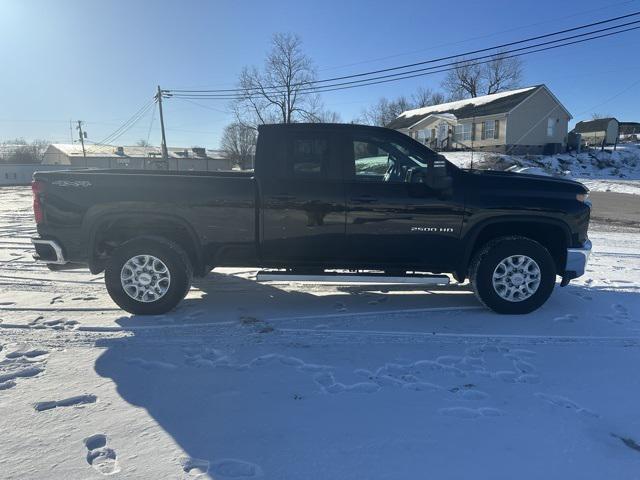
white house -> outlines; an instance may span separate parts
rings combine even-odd
[[[551,91],[544,84],[406,111],[387,126],[398,130],[437,150],[450,149],[474,149],[519,154],[529,153],[533,154],[552,153],[566,150],[568,123],[572,116]]]

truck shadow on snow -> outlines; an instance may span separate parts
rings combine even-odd
[[[195,279],[193,286],[201,298],[188,297],[173,311],[165,315],[144,317],[140,316],[124,317],[118,321],[123,327],[172,323],[205,323],[226,322],[244,317],[251,317],[263,320],[300,316],[325,316],[354,314],[393,310],[471,307],[481,307],[469,287],[455,284],[439,287],[432,287],[401,285],[377,286],[343,286],[331,287],[312,285],[282,288],[276,284],[259,283],[250,278],[213,272],[203,279]]]
[[[290,338],[279,334],[277,321],[273,330],[262,330],[259,323],[273,312],[293,316],[341,301],[345,304],[345,290],[319,297],[299,291],[290,292],[237,277],[220,279],[215,276],[199,285],[205,297],[188,301],[171,314],[158,317],[122,317],[116,322],[130,332],[129,336],[99,340],[96,345],[106,350],[96,361],[95,369],[100,376],[111,379],[126,402],[145,409],[159,427],[177,443],[187,456],[175,465],[187,472],[190,464],[207,465],[213,477],[221,472],[241,472],[240,478],[258,477],[271,458],[287,459],[298,443],[318,442],[319,451],[331,447],[315,436],[314,429],[299,426],[331,420],[336,405],[317,397],[323,394],[313,375],[283,360],[291,359],[345,369],[348,365],[335,365],[336,357],[329,357],[330,344],[315,348],[301,337]],[[543,308],[529,315],[514,317],[498,315],[486,310],[462,312],[463,322],[442,312],[427,315],[416,313],[404,320],[420,326],[421,333],[438,330],[452,320],[450,333],[480,332],[488,335],[509,334],[514,323],[534,325],[535,335],[596,336],[609,332],[609,336],[636,336],[639,325],[632,314],[640,308],[640,296],[633,292],[577,286],[557,290]],[[467,287],[449,287],[435,293],[416,292],[400,295],[404,306],[414,294],[424,308],[433,306],[434,299],[443,295],[450,305],[478,304],[472,296],[463,294]],[[390,311],[391,300],[372,305],[364,301],[361,311]],[[275,352],[278,362],[257,368],[250,365]],[[346,408],[361,409],[361,400],[350,400],[346,392]],[[372,293],[361,289],[346,289],[347,294],[358,296]],[[256,323],[246,320],[258,308],[268,313],[256,317]],[[437,351],[426,344],[424,358],[436,357]],[[148,430],[148,424],[131,426],[131,432]],[[348,320],[356,329],[360,326],[356,318]],[[398,404],[389,405],[387,412],[397,411]],[[469,344],[462,340],[460,355]],[[399,354],[404,347],[400,342],[396,347]],[[144,328],[150,324],[167,328]],[[312,329],[315,324],[311,319],[307,326]],[[216,310],[207,318],[208,309]],[[204,319],[202,328],[196,327]]]

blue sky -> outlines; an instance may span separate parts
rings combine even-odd
[[[273,32],[299,33],[322,78],[387,67],[480,48],[640,10],[640,0],[522,1],[496,0],[485,2],[459,0],[455,2],[370,0],[366,1],[236,1],[0,0],[0,141],[20,136],[69,142],[69,120],[84,119],[90,140],[101,141],[152,97],[157,84],[165,88],[195,87],[232,88],[243,65],[261,64]],[[640,83],[640,46],[640,29],[616,37],[525,57],[525,85],[546,83],[578,121],[595,112],[614,115],[621,120],[640,121]],[[221,130],[232,118],[223,102],[207,102],[204,108],[174,98],[164,102],[168,142],[172,146],[218,146]],[[387,84],[324,94],[326,107],[339,112],[346,122],[380,97],[411,93],[418,85],[438,89],[441,77],[436,75]],[[151,113],[117,141],[128,145],[148,136]],[[151,144],[159,144],[159,123],[156,116],[150,136]]]

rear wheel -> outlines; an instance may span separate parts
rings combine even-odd
[[[128,312],[145,315],[163,314],[173,309],[188,293],[192,278],[192,266],[184,250],[175,243],[160,237],[137,237],[121,245],[114,251],[107,264],[105,272],[105,283],[109,294],[115,303]]]
[[[474,256],[470,266],[470,279],[477,297],[488,307],[498,313],[509,314],[525,314],[534,311],[546,302],[552,292],[555,285],[556,270],[554,261],[548,250],[538,242],[524,237],[503,237],[491,241]]]

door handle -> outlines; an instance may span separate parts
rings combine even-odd
[[[373,203],[377,202],[377,197],[370,195],[362,195],[364,196],[354,197],[351,198],[351,202],[358,203]]]
[[[287,195],[284,194],[280,195],[274,195],[270,197],[272,200],[281,201],[290,201],[295,199],[296,197],[292,195]]]

